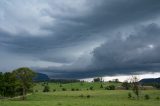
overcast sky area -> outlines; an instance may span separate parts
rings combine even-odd
[[[52,78],[90,78],[100,76],[130,75],[137,74],[145,74],[149,73],[147,77],[152,77],[152,73],[157,73],[157,78],[160,72],[160,0],[0,0],[0,71],[4,72],[13,70],[19,67],[29,67],[38,72],[46,73]]]

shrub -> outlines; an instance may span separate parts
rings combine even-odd
[[[132,98],[132,95],[129,91],[128,96],[128,98]]]
[[[55,90],[57,89],[53,89],[53,92],[57,91]]]
[[[115,86],[114,85],[110,85],[106,87],[105,86],[105,90],[115,90]]]
[[[92,96],[88,95],[87,94],[87,98],[90,98]]]
[[[122,83],[122,87],[123,87],[127,90],[129,90],[131,88],[131,84],[126,81]]]
[[[66,91],[67,89],[66,88],[62,88],[62,91]]]
[[[101,83],[100,88],[103,88],[103,85]]]
[[[60,84],[60,87],[62,87],[62,84]]]
[[[92,86],[88,89],[93,90],[93,86]]]
[[[74,89],[77,91],[81,90],[77,88],[78,89]]]
[[[151,99],[149,98],[151,97],[147,94],[143,97],[147,100]]]
[[[160,89],[160,84],[158,83],[156,83],[152,85],[154,86],[154,87],[158,89]]]
[[[50,90],[49,86],[47,85],[45,85],[43,91],[44,92],[49,92]]]
[[[160,100],[160,97],[156,97],[156,100]]]
[[[72,87],[71,91],[75,91],[74,87],[73,89]]]
[[[60,106],[63,104],[60,102],[59,101],[57,105]]]

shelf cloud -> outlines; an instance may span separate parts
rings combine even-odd
[[[25,1],[19,0],[1,0],[0,3],[0,61],[0,70],[4,72],[19,67],[25,66],[30,67],[39,72],[47,73],[51,78],[83,78],[99,76],[123,74],[127,74],[151,72],[160,72],[160,60],[159,56],[160,50],[160,14],[160,1],[156,0],[136,0],[132,1],[128,0],[69,0],[29,0]]]

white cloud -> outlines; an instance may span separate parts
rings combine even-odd
[[[105,81],[111,81],[115,79],[120,79],[118,80],[122,82],[125,81],[129,81],[129,80],[132,76],[136,76],[139,80],[147,78],[159,78],[160,74],[160,73],[146,73],[146,74],[132,75],[124,75],[110,76],[105,76],[101,78]],[[92,82],[94,78],[87,78],[85,79],[81,79],[83,82],[83,80],[88,82]]]
[[[12,34],[13,35],[18,35],[22,36],[27,34],[24,33],[28,33],[27,37],[28,36],[30,35],[35,36],[43,36],[52,33],[47,30],[41,28],[42,26],[49,25],[54,22],[54,19],[48,15],[44,14],[43,15],[43,10],[48,9],[49,7],[49,5],[41,0],[29,0],[25,1],[19,0],[3,0],[1,1],[0,10],[0,29],[1,29]]]

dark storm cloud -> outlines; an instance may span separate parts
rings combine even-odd
[[[112,74],[128,74],[133,72],[148,71],[158,71],[159,65],[158,53],[159,53],[159,24],[144,24],[147,23],[153,23],[152,21],[158,20],[160,11],[160,1],[156,0],[133,0],[135,1],[127,0],[71,0],[45,0],[47,1],[40,0],[39,2],[35,0],[27,1],[21,1],[17,0],[13,1],[3,0],[0,3],[1,7],[0,8],[0,45],[6,52],[22,56],[28,58],[28,55],[31,60],[36,59],[40,61],[55,62],[63,65],[59,67],[53,67],[50,69],[44,69],[46,72],[55,74],[58,73],[59,77],[71,77],[73,73],[75,77],[89,77],[99,75]],[[140,26],[133,32],[127,31],[129,26],[134,30],[134,26]],[[122,35],[116,35],[119,31]],[[122,36],[126,39],[120,39]],[[89,53],[91,58],[87,57]],[[26,4],[26,7],[22,5]],[[127,32],[128,34],[122,34]]]
[[[159,72],[160,64],[160,60],[159,56],[160,50],[160,27],[156,24],[153,23],[145,26],[140,26],[136,27],[134,32],[130,33],[126,39],[119,38],[117,37],[108,42],[105,43],[95,49],[94,50],[91,64],[89,65],[83,69],[75,71],[71,68],[69,68],[71,70],[67,71],[66,72],[63,68],[57,69],[55,69],[59,71],[54,72],[52,68],[48,69],[44,69],[49,73],[52,73],[51,77],[56,78],[86,78],[91,77],[108,75],[125,74],[133,74],[143,72],[141,73],[148,72]],[[65,67],[66,71],[68,68],[69,67]]]
[[[81,31],[87,33],[87,32],[92,34],[90,35],[94,35],[90,32],[97,32],[107,30],[113,30],[113,28],[116,28],[123,25],[123,26],[126,25],[138,22],[142,22],[147,20],[150,19],[157,18],[159,11],[160,6],[159,5],[160,2],[158,1],[144,0],[139,1],[121,0],[122,1],[114,0],[102,0],[98,1],[96,0],[92,0],[92,2],[88,0],[87,4],[92,6],[90,7],[92,7],[88,14],[84,15],[85,16],[71,17],[55,16],[58,17],[58,26],[61,30],[61,28],[65,30],[64,32],[65,34],[65,31],[71,31],[73,34],[78,32],[81,33]],[[77,23],[77,25],[73,24],[71,23]],[[88,34],[84,34],[85,37]],[[64,26],[69,26],[67,27]],[[83,34],[82,32],[82,34],[81,37]]]
[[[54,18],[54,16],[56,21],[54,26],[42,26],[42,28],[52,31],[53,31],[54,34],[50,36],[38,38],[36,37],[18,37],[14,38],[12,42],[10,43],[17,45],[17,47],[13,49],[17,52],[24,52],[22,53],[29,52],[36,52],[34,53],[40,52],[44,50],[55,48],[62,48],[68,46],[73,46],[76,44],[80,44],[76,42],[88,42],[88,40],[94,40],[94,38],[92,39],[90,38],[96,36],[102,36],[94,33],[99,33],[100,31],[113,30],[113,29],[123,25],[129,25],[134,22],[135,23],[141,21],[145,21],[148,19],[156,18],[159,14],[158,14],[160,10],[160,1],[143,0],[139,1],[121,0],[123,1],[111,0],[101,0],[98,2],[102,2],[98,5],[96,5],[97,1],[93,0],[92,2],[90,1],[87,2],[89,6],[89,4],[95,5],[91,8],[92,10],[88,14],[76,17],[73,16],[75,15],[67,16],[63,15],[57,16],[51,14],[53,13],[47,14]],[[27,35],[25,31],[24,33],[20,33],[20,34]]]
[[[158,25],[154,24],[149,24],[148,26],[144,26],[138,27],[138,31],[134,33],[131,33],[129,37],[125,40],[121,39],[116,39],[110,42],[108,42],[95,49],[93,52],[93,65],[92,63],[93,70],[96,69],[100,71],[104,71],[109,74],[116,74],[117,72],[123,74],[127,73],[139,72],[155,71],[159,72],[160,64],[160,60],[159,56],[160,50],[160,28]]]

